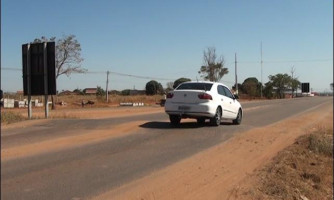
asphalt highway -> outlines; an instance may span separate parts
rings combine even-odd
[[[29,144],[37,144],[44,141],[51,141],[70,136],[74,138],[97,130],[106,132],[111,131],[118,132],[117,127],[122,124],[126,125],[136,121],[140,123],[123,135],[120,129],[117,137],[112,137],[89,143],[77,144],[75,140],[70,144],[54,151],[47,151],[21,157],[6,159],[1,156],[1,199],[26,200],[42,200],[49,199],[70,200],[87,199],[103,192],[107,191],[145,176],[157,170],[161,169],[213,146],[226,141],[235,135],[254,128],[266,126],[285,119],[296,117],[301,113],[311,111],[324,104],[333,104],[333,99],[329,97],[309,97],[303,98],[279,100],[247,102],[243,103],[244,117],[241,125],[233,125],[228,121],[223,121],[219,127],[213,127],[208,124],[200,127],[195,120],[181,120],[181,125],[177,127],[170,126],[166,113],[149,114],[125,117],[104,119],[57,119],[23,128],[5,129],[1,131],[1,150],[12,149]],[[48,148],[52,149],[52,143]]]

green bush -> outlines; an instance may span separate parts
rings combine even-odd
[[[175,80],[173,84],[173,87],[174,89],[182,83],[184,82],[191,81],[191,79],[187,78],[180,78],[176,80]]]
[[[149,81],[146,85],[145,90],[146,88],[146,95],[150,95],[163,94],[164,91],[162,86],[161,83],[156,82],[158,81],[153,80]]]

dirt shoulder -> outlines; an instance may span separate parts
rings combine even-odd
[[[333,200],[333,126],[330,127],[322,125],[312,130],[310,134],[303,135],[296,139],[295,143],[281,151],[271,162],[257,170],[252,174],[244,179],[240,185],[234,191],[231,195],[231,199],[243,200],[254,199],[283,200],[288,199],[300,199],[304,200],[311,199]],[[329,121],[334,118],[330,116],[325,121]]]
[[[328,126],[333,122],[332,103],[319,106],[315,109],[265,127],[251,130],[247,132],[240,133],[226,142],[216,146],[182,161],[163,169],[141,179],[115,189],[93,197],[93,199],[179,199],[238,199],[237,192],[239,188],[243,188],[246,179],[252,176],[256,170],[267,164],[282,150],[295,142],[296,138],[307,133],[314,128],[321,126]]]

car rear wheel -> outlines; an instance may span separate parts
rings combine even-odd
[[[239,109],[238,114],[235,120],[233,120],[233,124],[240,125],[242,120],[242,113],[241,109]]]
[[[170,120],[170,123],[173,125],[179,125],[181,120],[181,117],[177,115],[171,115],[169,116]]]
[[[221,108],[217,108],[216,113],[214,117],[210,119],[210,124],[214,126],[219,126],[221,122],[221,118],[222,114]]]

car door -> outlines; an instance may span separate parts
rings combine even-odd
[[[222,108],[223,112],[223,113],[222,117],[224,118],[228,118],[228,119],[232,117],[230,102],[230,101],[226,93],[223,85],[218,85],[218,87],[217,88],[220,99],[220,104]]]
[[[227,106],[229,111],[229,117],[233,119],[235,119],[237,115],[238,111],[239,108],[237,106],[235,102],[235,98],[233,94],[231,92],[227,87],[223,86],[224,91],[226,95],[228,104]]]

